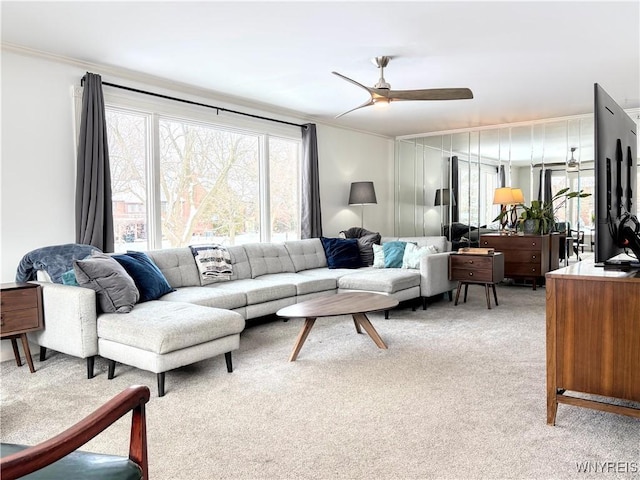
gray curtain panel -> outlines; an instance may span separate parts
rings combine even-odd
[[[541,169],[539,173],[538,191],[538,195],[537,198],[539,202],[542,202],[543,200],[542,194],[543,188],[544,171]]]
[[[547,169],[545,170],[541,170],[539,175],[538,201],[542,203],[543,202],[549,202],[552,197],[552,189],[551,185],[552,169]]]
[[[454,203],[453,205],[450,205],[451,211],[451,222],[459,222],[459,186],[458,157],[453,155],[450,159],[451,175],[451,187]]]
[[[551,181],[552,177],[552,170],[548,168],[545,172],[544,187],[544,197],[545,195],[544,201],[547,202],[551,202],[552,196],[553,196],[552,191]]]
[[[301,239],[322,237],[322,226],[320,196],[318,157],[316,126],[315,124],[305,124],[302,128],[302,141],[303,149],[301,198],[302,196],[301,213]]]
[[[83,79],[84,84],[81,119],[77,158],[76,201],[76,243],[92,245],[100,249],[104,252],[114,252],[114,245],[111,182],[106,126],[104,101],[100,76],[88,72]]]

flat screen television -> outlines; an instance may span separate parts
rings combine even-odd
[[[638,144],[636,123],[606,92],[597,82],[594,86],[595,109],[595,264],[618,264],[611,258],[624,253],[634,254],[640,260],[640,225],[636,216],[638,199],[637,182],[637,148]]]

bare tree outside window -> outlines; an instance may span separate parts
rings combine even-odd
[[[107,107],[108,136],[111,159],[114,223],[117,251],[189,246],[194,244],[215,243],[231,245],[260,241],[266,235],[274,242],[300,238],[300,141],[257,133],[230,130],[215,125],[159,116],[153,121],[150,113]],[[262,189],[269,193],[268,223],[262,227],[267,235],[261,234],[261,193]],[[263,137],[268,138],[268,176],[261,179],[261,142]],[[161,219],[153,232],[148,231],[149,217]],[[160,188],[149,189],[149,178],[155,178]],[[155,136],[158,150],[151,154],[150,144]],[[152,205],[147,205],[147,198],[152,199]]]
[[[112,203],[114,222],[114,229],[115,251],[125,251],[129,249],[143,250],[148,248],[147,235],[147,191],[146,168],[148,153],[147,139],[148,125],[148,116],[115,109],[107,109],[106,111],[112,184]]]
[[[271,216],[271,241],[281,241],[300,239],[300,220],[299,216],[300,206],[300,143],[285,139],[270,137],[269,142],[270,201]]]
[[[259,200],[258,137],[221,130],[205,126],[170,120],[161,120],[159,125],[160,137],[160,184],[162,199],[162,221],[163,247],[177,247],[210,242],[233,245],[239,235],[250,241],[259,241]]]

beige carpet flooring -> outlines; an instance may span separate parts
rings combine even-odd
[[[445,300],[436,301],[425,311],[404,307],[393,311],[388,321],[380,314],[371,314],[372,322],[390,348],[379,350],[366,334],[358,336],[349,317],[319,318],[296,362],[286,361],[303,321],[272,321],[247,327],[241,336],[241,349],[234,353],[234,373],[226,373],[223,356],[167,373],[166,396],[158,399],[154,374],[119,365],[114,380],[107,380],[105,360],[97,360],[97,377],[86,380],[84,360],[53,353],[45,363],[35,358],[36,374],[7,360],[0,366],[2,442],[37,443],[62,430],[132,383],[150,385],[153,396],[147,408],[151,480],[204,479],[589,479],[640,478],[640,420],[560,404],[555,428],[546,425],[545,384],[545,290],[516,286],[498,286],[499,306],[488,311],[482,286],[470,286],[468,303],[456,306]],[[90,450],[126,455],[129,423],[128,417],[88,444]]]

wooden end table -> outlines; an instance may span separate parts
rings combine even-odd
[[[388,348],[369,320],[366,313],[377,311],[388,310],[397,306],[399,302],[395,299],[387,295],[365,292],[347,292],[320,297],[285,307],[277,311],[278,316],[293,318],[305,318],[305,323],[298,336],[292,352],[288,361],[295,361],[303,345],[317,318],[322,317],[344,315],[352,315],[357,334],[362,334],[361,326],[366,331],[377,346],[382,349]]]
[[[498,301],[495,284],[504,279],[504,258],[502,253],[498,252],[493,254],[484,255],[465,253],[451,253],[449,257],[449,279],[458,282],[455,300],[455,305],[459,304],[458,303],[461,287],[465,285],[464,302],[466,302],[468,289],[469,284],[484,284],[488,309],[492,309],[490,298],[489,288],[491,285],[496,306],[498,306]]]
[[[26,332],[40,330],[44,327],[43,317],[41,285],[26,283],[6,283],[1,285],[0,302],[0,339],[11,339],[13,351],[17,366],[22,366],[20,355],[16,339],[21,339],[27,363],[31,373],[35,372]]]

